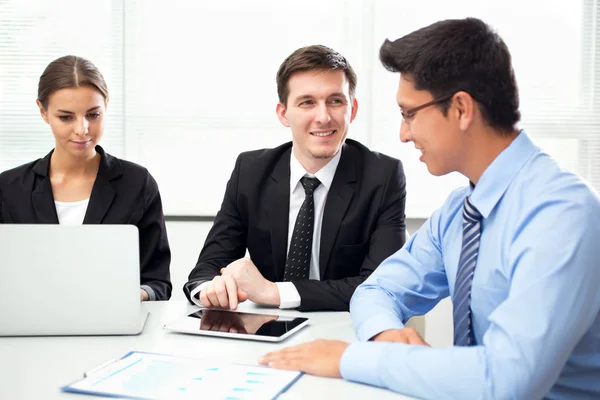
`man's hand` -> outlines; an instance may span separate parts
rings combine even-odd
[[[302,371],[308,374],[325,377],[340,378],[340,362],[343,354],[349,344],[345,342],[334,340],[325,340],[321,339],[315,341],[287,348],[266,354],[259,361],[260,364],[279,369]]]
[[[220,269],[223,279],[233,278],[238,289],[247,294],[247,298],[256,303],[279,306],[280,302],[279,291],[276,284],[264,278],[252,261],[248,258],[242,258],[231,263],[226,268]]]
[[[140,301],[147,301],[149,300],[149,296],[147,292],[145,290],[141,289],[140,290]]]
[[[372,341],[389,342],[395,342],[409,344],[431,346],[424,341],[416,330],[412,328],[405,328],[403,329],[392,329],[384,331],[373,337]]]
[[[246,293],[239,289],[235,280],[233,277],[228,275],[229,276],[217,276],[200,291],[199,299],[203,306],[209,308],[228,308],[232,310],[237,309],[238,304],[247,300],[248,296]]]

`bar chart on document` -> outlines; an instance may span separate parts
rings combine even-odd
[[[115,362],[91,374],[79,381],[64,387],[63,391],[118,396],[143,399],[186,399],[190,398],[240,400],[261,399],[273,399],[283,392],[301,376],[300,372],[276,370],[258,366],[231,364],[218,364],[201,360],[156,354],[132,352]]]

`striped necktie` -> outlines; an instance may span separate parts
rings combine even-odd
[[[471,290],[474,273],[477,261],[481,232],[481,224],[482,216],[479,212],[471,203],[468,196],[464,200],[463,213],[463,231],[462,248],[458,266],[453,299],[454,311],[453,310],[454,328],[454,345],[459,346],[469,346],[473,344],[474,340],[472,329],[471,310],[470,306],[471,298]]]

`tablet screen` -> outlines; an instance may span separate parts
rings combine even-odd
[[[271,337],[278,337],[282,336],[308,320],[307,318],[276,315],[248,313],[209,309],[204,309],[189,315],[188,317],[197,319],[197,329],[200,331],[214,331],[225,332],[249,335],[255,335]]]

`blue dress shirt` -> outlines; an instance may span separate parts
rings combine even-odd
[[[456,190],[402,249],[391,256],[357,289],[351,301],[350,308],[359,342],[351,344],[343,354],[340,370],[345,379],[383,387],[412,396],[431,399],[538,399],[544,397],[555,399],[600,398],[600,200],[597,194],[577,176],[560,168],[552,159],[533,144],[522,130],[515,140],[486,169],[475,188],[467,187]],[[467,195],[483,216],[481,242],[472,287],[471,307],[475,346],[438,348],[397,343],[366,342],[375,335],[389,329],[400,329],[411,316],[427,314],[441,299],[453,294],[462,241],[462,204]]]

